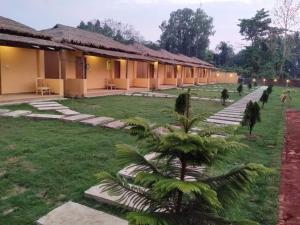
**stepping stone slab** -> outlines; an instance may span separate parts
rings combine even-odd
[[[123,200],[119,201],[120,197],[118,196],[113,196],[108,193],[109,192],[102,190],[105,188],[101,185],[97,185],[90,188],[84,192],[85,197],[93,199],[97,201],[98,202],[108,204],[110,205],[121,206],[128,209],[133,210],[135,210],[134,203],[131,199],[131,198],[129,195],[127,201]],[[113,225],[112,222],[111,225]]]
[[[115,129],[120,129],[124,127],[126,125],[125,122],[118,120],[116,121],[110,122],[104,125],[105,127]]]
[[[220,124],[229,125],[240,125],[240,123],[239,122],[229,121],[220,120],[214,119],[208,119],[205,121],[212,123]]]
[[[14,118],[22,116],[27,116],[25,115],[31,114],[31,111],[23,110],[18,110],[14,111],[11,111],[7,113],[1,114],[1,116],[10,117],[14,117]]]
[[[238,115],[232,114],[218,113],[213,115],[214,116],[228,117],[233,118],[243,118],[243,115],[237,114]]]
[[[39,102],[32,102],[28,104],[33,105],[37,105],[52,104],[59,104],[59,103],[52,101],[41,101]]]
[[[67,116],[76,115],[80,114],[81,113],[68,109],[63,109],[61,110],[55,110],[58,112],[62,114]]]
[[[6,109],[0,109],[0,114],[2,114],[10,112],[10,110]]]
[[[49,120],[54,119],[61,119],[65,116],[64,115],[60,115],[46,114],[28,114],[30,115],[26,115],[26,117],[34,119],[51,119]]]
[[[242,118],[236,118],[228,117],[216,116],[212,116],[208,118],[211,119],[222,120],[226,121],[241,122],[242,120]]]
[[[114,121],[114,118],[106,117],[95,117],[97,118],[93,118],[85,120],[80,121],[80,123],[82,123],[94,126],[107,124],[108,123]]]
[[[41,111],[45,111],[56,110],[54,111],[59,110],[68,109],[68,107],[62,106],[51,106],[49,107],[38,107],[37,109]]]
[[[128,225],[128,222],[124,220],[106,213],[85,206],[80,204],[76,203],[70,201],[53,210],[46,215],[39,219],[36,223],[38,225]]]
[[[36,108],[45,107],[54,107],[63,106],[63,105],[56,103],[53,103],[49,104],[45,104],[31,105]]]
[[[95,117],[94,115],[84,114],[80,114],[78,115],[70,116],[62,118],[63,120],[72,122],[76,122],[78,121],[90,119]]]

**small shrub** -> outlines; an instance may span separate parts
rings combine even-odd
[[[261,121],[260,114],[260,108],[258,103],[256,102],[253,103],[251,100],[247,105],[245,110],[243,119],[242,124],[242,126],[247,126],[249,129],[250,136],[252,133],[252,131],[256,123]]]
[[[264,106],[268,101],[269,95],[267,91],[265,91],[267,90],[263,91],[263,93],[260,99],[260,102],[262,102],[262,108],[264,108]]]
[[[252,88],[252,84],[250,83],[248,83],[248,89],[251,90]]]
[[[223,89],[223,91],[221,93],[222,104],[225,105],[226,103],[226,101],[229,97],[228,90],[227,89]]]
[[[190,89],[188,89],[188,91],[184,93],[179,94],[179,95],[176,100],[175,107],[175,111],[179,114],[184,115],[188,110],[189,112],[189,106],[190,108],[189,104],[190,94]]]
[[[243,91],[243,85],[241,83],[237,88],[237,90],[239,94],[240,97],[241,95],[241,94]]]
[[[269,85],[267,89],[266,90],[269,96],[272,92],[273,86],[273,85]]]

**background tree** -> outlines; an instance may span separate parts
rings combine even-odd
[[[180,53],[188,56],[192,56],[204,59],[207,48],[208,48],[209,44],[209,37],[214,34],[213,27],[213,19],[206,14],[203,9],[199,8],[195,10],[185,8],[183,9],[179,9],[171,13],[168,21],[163,21],[160,27],[162,32],[160,40],[161,47],[171,52],[176,53]]]
[[[133,26],[111,19],[106,19],[102,21],[99,20],[89,21],[86,23],[82,21],[79,23],[78,28],[94,32],[100,33],[108,37],[110,37],[117,41],[127,44],[135,42],[143,42],[144,38],[141,36],[139,32],[135,30]]]
[[[260,108],[258,103],[256,102],[253,103],[251,100],[247,105],[245,110],[244,115],[242,122],[243,127],[244,126],[247,126],[249,129],[249,134],[252,135],[252,132],[254,127],[256,123],[261,121],[260,114]]]
[[[260,99],[260,102],[262,102],[262,108],[264,108],[264,106],[268,101],[269,95],[267,91],[265,90],[264,90],[262,95]]]
[[[240,27],[240,31],[241,35],[245,37],[245,39],[251,41],[252,45],[257,41],[264,38],[268,35],[270,29],[270,25],[272,22],[268,11],[265,11],[265,9],[261,9],[256,12],[255,16],[249,19],[239,19],[240,23],[237,25]]]
[[[226,100],[229,98],[229,94],[227,89],[223,89],[221,93],[222,104],[225,105],[226,104]]]
[[[274,10],[274,16],[276,25],[278,25],[283,31],[284,36],[283,37],[283,43],[282,58],[280,64],[280,74],[283,78],[284,74],[283,71],[284,65],[286,61],[289,58],[291,49],[290,44],[288,41],[288,34],[293,31],[291,30],[294,28],[299,24],[300,20],[300,1],[296,0],[277,0],[277,4]]]
[[[240,97],[241,95],[241,94],[243,91],[243,84],[239,84],[239,87],[238,85],[237,90],[239,94]]]
[[[234,57],[234,51],[233,47],[229,44],[223,41],[216,47],[216,59],[215,57],[216,65],[218,66],[227,67],[231,65],[233,57]]]

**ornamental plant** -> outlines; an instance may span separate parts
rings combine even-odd
[[[246,107],[244,114],[243,121],[242,119],[242,124],[243,126],[247,126],[249,129],[249,134],[252,135],[252,132],[254,127],[256,123],[261,121],[260,114],[260,108],[258,103],[256,102],[249,101],[249,102]]]
[[[222,105],[225,105],[226,103],[226,101],[229,97],[228,90],[227,89],[223,89],[221,93]]]
[[[243,91],[243,86],[244,85],[240,84],[239,85],[237,88],[237,90],[239,94],[240,97]]]
[[[224,217],[223,208],[234,203],[234,199],[238,199],[241,193],[247,191],[248,185],[253,182],[255,177],[270,171],[262,165],[251,163],[233,166],[227,171],[217,172],[213,174],[207,172],[230,151],[237,151],[247,146],[240,143],[236,137],[226,129],[220,128],[213,129],[207,127],[197,131],[192,128],[199,122],[199,118],[193,118],[189,112],[180,113],[174,112],[175,119],[180,126],[176,128],[166,124],[167,134],[159,135],[156,131],[156,127],[140,117],[127,120],[127,124],[131,126],[130,134],[138,137],[139,143],[137,147],[123,144],[117,146],[117,161],[120,166],[136,165],[132,175],[132,179],[125,178],[119,175],[114,175],[104,172],[99,174],[101,185],[110,195],[117,196],[124,207],[131,209],[127,216],[130,225],[226,225],[257,225],[257,223],[247,220],[233,220]],[[212,136],[217,132],[223,131],[227,138],[219,138]],[[141,153],[153,153],[154,157],[150,160]],[[185,109],[191,109],[188,105]]]
[[[267,91],[265,91],[267,90],[263,91],[263,93],[260,99],[260,102],[262,102],[262,108],[263,110],[264,106],[268,101],[269,95]]]

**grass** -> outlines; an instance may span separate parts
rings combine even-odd
[[[115,173],[120,169],[115,163],[115,144],[121,143],[134,144],[136,140],[122,131],[116,131],[95,127],[86,126],[75,123],[66,123],[59,121],[34,121],[24,118],[0,118],[0,224],[19,225],[31,225],[37,219],[65,201],[72,200],[99,209],[123,216],[123,211],[85,199],[82,194],[86,189],[97,183],[95,174],[102,170]],[[277,205],[280,161],[283,144],[284,119],[283,115],[284,109],[279,100],[282,88],[274,88],[274,92],[262,113],[262,122],[256,125],[254,132],[257,137],[256,141],[242,140],[251,148],[231,153],[217,164],[216,171],[223,171],[237,164],[251,162],[261,163],[274,169],[274,174],[259,178],[257,184],[251,186],[249,194],[245,195],[233,206],[225,210],[226,216],[233,218],[246,218],[258,221],[263,225],[275,225],[277,216]],[[109,116],[119,119],[126,118],[138,115],[155,122],[161,123],[173,121],[160,111],[166,107],[173,107],[175,99],[165,99],[119,96],[108,97],[79,100],[66,100],[63,104],[83,113],[90,113],[102,116]],[[193,109],[196,115],[202,112],[212,113],[223,107],[219,104],[207,102],[193,101]],[[293,95],[292,107],[300,109],[300,92],[298,89]],[[247,134],[246,128],[238,128],[237,134]],[[6,107],[6,108],[23,109],[24,105]]]
[[[220,98],[221,94],[221,90],[215,90],[212,88],[216,87],[221,89],[225,88],[229,91],[233,91],[231,92],[229,92],[229,99],[233,100],[237,100],[246,95],[250,92],[248,90],[245,86],[241,97],[238,93],[236,90],[237,86],[235,85],[229,84],[225,84],[219,85],[221,84],[217,85],[206,85],[194,87],[193,86],[191,92],[192,96],[202,97],[211,98]],[[184,91],[183,90],[179,88],[177,89],[171,89],[159,91],[161,92],[169,94],[177,95]]]
[[[62,104],[82,113],[92,114],[99,116],[105,116],[112,117],[118,119],[124,119],[134,117],[136,116],[146,118],[152,122],[161,123],[167,123],[172,122],[172,118],[170,118],[167,114],[163,113],[163,110],[168,109],[173,109],[175,100],[176,99],[160,98],[130,97],[126,96],[110,96],[106,97],[99,97],[86,99],[68,100],[64,100]],[[193,110],[196,114],[200,114],[204,113],[208,114],[212,114],[223,108],[221,103],[201,101],[196,100],[192,102],[193,106]]]
[[[71,200],[78,202],[84,202],[83,192],[96,183],[95,174],[102,170],[116,172],[119,168],[114,164],[115,145],[119,143],[134,143],[132,137],[123,132],[85,126],[77,124],[66,124],[60,121],[41,121],[37,122],[22,118],[17,119],[5,118],[0,118],[0,131],[1,135],[0,142],[0,191],[1,195],[0,200],[0,224],[21,225],[31,224],[41,216],[56,206],[66,201]]]

